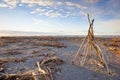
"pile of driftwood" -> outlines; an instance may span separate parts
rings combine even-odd
[[[39,62],[38,63],[37,61],[38,71],[40,74],[42,79],[45,80],[55,80],[55,75],[54,74],[59,71],[60,71],[59,64],[60,66],[63,62],[64,61],[58,58],[58,57],[54,55],[54,56],[46,58]]]
[[[72,62],[72,63],[82,66],[86,63],[84,62],[89,62],[87,61],[86,60],[86,59],[88,55],[91,56],[96,59],[97,63],[97,65],[101,66],[102,67],[106,67],[106,68],[109,73],[109,69],[104,57],[104,56],[101,49],[100,48],[97,44],[94,37],[93,25],[94,19],[91,20],[89,16],[89,13],[88,16],[88,20],[90,25],[88,30],[88,34],[87,35],[83,41],[74,58]]]
[[[19,72],[15,74],[10,74],[0,73],[0,80],[56,80],[55,74],[59,71],[61,71],[59,66],[63,63],[63,62],[64,61],[59,58],[54,54],[51,55],[50,53],[49,56],[48,56],[44,58],[40,61],[37,61],[36,64],[37,65],[36,69],[24,72],[24,73]],[[1,62],[0,64],[2,65]],[[2,72],[2,69],[1,70]]]

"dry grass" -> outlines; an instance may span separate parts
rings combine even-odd
[[[15,62],[25,62],[27,59],[27,57],[22,57],[20,58],[11,58],[10,61]]]
[[[120,49],[118,50],[115,51],[115,52],[120,55]]]
[[[120,42],[120,38],[112,38],[111,41],[116,42]]]
[[[22,37],[1,37],[0,40],[4,41],[6,43],[13,43],[20,42],[22,39]]]
[[[10,58],[0,58],[0,62],[6,63],[9,62],[23,62],[28,59],[26,58],[28,57],[22,57],[18,58],[12,57]]]
[[[52,47],[63,48],[61,47],[66,48],[66,45],[63,45],[65,44],[57,41],[42,41],[40,42],[33,42],[33,45],[38,46],[47,46]]]
[[[115,49],[111,51],[114,53],[120,55],[120,49]]]
[[[111,44],[110,42],[108,49],[109,47],[109,51],[111,51],[116,54],[120,55],[120,38],[112,38],[111,40]]]
[[[22,54],[21,52],[15,51],[9,51],[3,54],[11,55],[15,55]]]
[[[112,43],[110,44],[109,45],[109,46],[118,47],[120,47],[120,44],[118,43]]]
[[[7,46],[7,44],[5,42],[1,41],[0,42],[0,47]]]
[[[115,47],[111,47],[110,45],[109,50],[110,51],[111,51],[116,54],[120,55],[120,49]]]
[[[35,80],[37,79],[33,76],[35,75],[29,74],[5,74],[1,76],[0,79],[1,80]]]

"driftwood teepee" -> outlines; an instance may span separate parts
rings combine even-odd
[[[75,56],[72,62],[74,64],[76,64],[75,61],[76,63],[77,61],[77,65],[83,66],[85,64],[85,60],[87,63],[86,58],[89,52],[90,55],[90,53],[94,55],[94,57],[97,57],[97,59],[99,63],[98,62],[99,66],[106,67],[107,71],[109,71],[108,65],[107,64],[104,58],[104,55],[103,55],[101,50],[99,46],[96,44],[94,36],[93,25],[94,19],[91,20],[89,16],[89,14],[87,14],[90,27],[89,25],[89,27],[87,36],[85,38],[79,48],[76,54],[75,55]],[[80,54],[83,54],[81,58],[80,56],[82,55]],[[94,49],[94,53],[93,51]],[[79,59],[80,57],[81,59]]]

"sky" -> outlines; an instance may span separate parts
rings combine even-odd
[[[89,25],[86,14],[89,13],[91,18],[91,19],[95,19],[94,26],[94,31],[96,35],[120,35],[120,0],[0,0],[0,31],[15,31],[34,32],[38,32],[51,33],[65,35],[65,34],[70,35],[82,35],[86,34],[89,27]]]

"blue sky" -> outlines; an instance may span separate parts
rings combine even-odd
[[[0,0],[0,30],[17,31],[39,32],[57,33],[62,34],[79,35],[81,34],[82,35],[87,33],[87,30],[89,26],[86,14],[89,13],[91,17],[95,19],[94,28],[95,34],[102,35],[120,35],[120,0]]]

